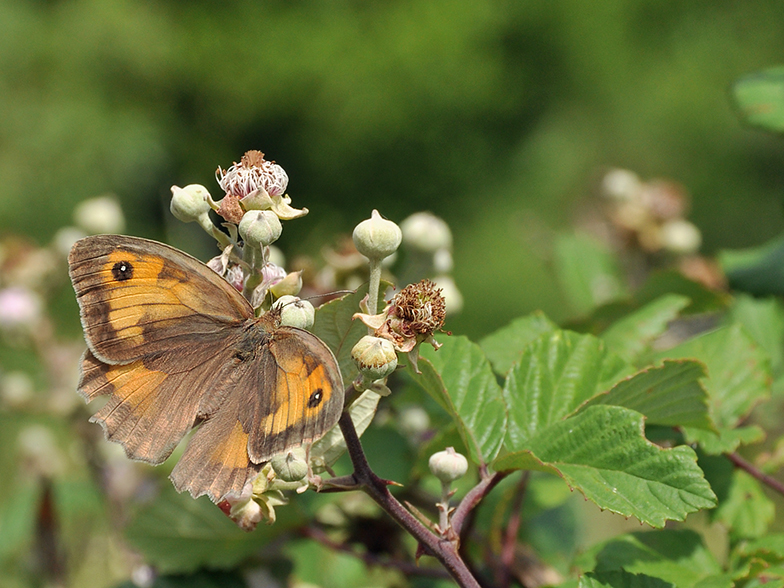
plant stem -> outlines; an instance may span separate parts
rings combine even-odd
[[[731,453],[725,454],[730,461],[736,466],[750,474],[750,475],[763,483],[779,494],[784,495],[784,484],[772,477],[764,473],[755,466],[741,457],[740,455],[735,452]]]
[[[344,410],[339,422],[354,469],[353,476],[362,489],[367,494],[386,512],[424,547],[427,553],[434,556],[441,562],[458,585],[465,588],[479,588],[479,584],[457,552],[455,543],[442,539],[431,532],[422,524],[399,502],[389,492],[386,481],[381,479],[373,472],[368,463],[352,420],[348,412]]]
[[[378,313],[378,300],[380,285],[382,268],[380,259],[369,259],[370,273],[368,295],[368,307],[370,316]]]

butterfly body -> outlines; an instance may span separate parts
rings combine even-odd
[[[90,419],[101,424],[108,439],[121,443],[129,457],[155,464],[163,462],[192,427],[199,425],[171,476],[177,490],[187,490],[195,497],[206,493],[216,503],[228,494],[241,492],[243,487],[273,455],[320,438],[337,422],[343,406],[343,383],[335,357],[322,341],[308,331],[279,324],[278,313],[271,312],[256,318],[248,302],[229,283],[199,261],[166,245],[138,238],[106,235],[85,238],[75,244],[69,257],[69,270],[79,303],[88,349],[83,358],[79,391],[88,401],[104,395],[109,401]]]

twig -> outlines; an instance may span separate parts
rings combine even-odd
[[[454,543],[442,539],[431,532],[423,525],[398,501],[392,496],[387,487],[388,482],[380,478],[373,472],[368,463],[352,420],[348,411],[343,411],[339,423],[354,470],[353,477],[363,490],[367,494],[384,510],[425,548],[426,552],[437,558],[444,566],[455,581],[464,588],[479,588],[479,584],[458,554]]]
[[[725,454],[730,461],[736,466],[750,474],[750,475],[780,494],[784,495],[784,484],[771,476],[764,473],[751,463],[742,458],[738,453],[734,452]]]
[[[349,545],[333,541],[322,529],[315,527],[305,527],[300,532],[305,536],[314,539],[323,545],[333,550],[348,554],[362,561],[369,566],[375,566],[399,570],[407,576],[413,575],[436,578],[450,578],[449,574],[444,569],[428,567],[421,567],[412,563],[393,559],[384,559],[367,552],[363,553],[354,549]]]
[[[491,475],[485,470],[481,472],[480,482],[466,494],[456,509],[451,519],[452,527],[457,535],[461,536],[462,527],[468,515],[481,501],[508,473],[502,472],[496,472]]]

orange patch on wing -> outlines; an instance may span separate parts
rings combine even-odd
[[[119,398],[135,412],[146,409],[156,401],[156,391],[162,382],[167,378],[167,373],[146,369],[141,360],[125,365],[113,365],[106,370],[105,375],[106,381],[114,387],[113,394]]]
[[[275,389],[277,410],[266,416],[263,424],[265,436],[272,436],[280,433],[289,427],[300,422],[306,415],[317,414],[329,399],[331,395],[332,388],[326,376],[325,367],[319,364],[308,376],[306,373],[306,365],[302,361],[299,372],[280,372]],[[313,393],[320,388],[323,397],[317,405],[309,407],[308,403]]]
[[[225,438],[216,444],[210,456],[210,461],[216,463],[220,463],[226,468],[240,469],[249,467],[248,444],[248,434],[244,431],[240,422],[236,420],[234,426]]]
[[[162,279],[160,274],[164,267],[164,261],[156,256],[141,257],[122,251],[113,251],[102,268],[103,280],[109,284],[118,284],[112,272],[117,263],[128,262],[132,267],[132,275],[127,284],[120,282],[121,286],[109,289],[107,294],[108,320],[112,328],[120,338],[131,339],[133,344],[142,345],[144,341],[142,324],[192,314],[189,310],[182,307],[172,288],[179,282],[175,279]],[[147,301],[156,300],[154,304]]]

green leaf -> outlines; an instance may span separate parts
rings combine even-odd
[[[732,289],[746,292],[755,296],[776,295],[784,294],[784,236],[779,236],[760,246],[742,250],[725,250],[720,252],[718,259]]]
[[[601,404],[620,406],[632,409],[646,416],[647,424],[670,426],[682,426],[686,425],[715,431],[715,426],[711,420],[708,411],[708,395],[699,380],[705,377],[705,370],[701,363],[693,361],[684,360],[680,361],[664,361],[661,366],[648,368],[618,383],[608,392],[592,399],[586,406]]]
[[[750,125],[776,132],[784,132],[784,67],[777,66],[745,76],[737,80],[732,88],[732,94],[736,105],[745,121]]]
[[[614,570],[602,572],[590,572],[581,577],[578,586],[582,588],[668,588],[670,587],[675,588],[676,584],[671,583],[661,579],[642,574],[633,574],[623,570]]]
[[[616,406],[594,406],[540,430],[528,442],[528,446],[499,458],[493,465],[495,470],[530,469],[548,471],[562,477],[571,487],[576,488],[600,507],[625,516],[632,516],[655,527],[660,527],[668,520],[683,520],[688,513],[715,506],[716,499],[696,462],[696,453],[686,445],[664,450],[644,438],[643,416],[638,412]]]
[[[690,530],[667,530],[630,533],[617,537],[595,547],[587,554],[580,557],[579,566],[583,569],[593,569],[594,573],[600,573],[623,569],[629,573],[649,575],[672,583],[681,588],[695,587],[701,581],[714,578],[722,574],[721,566],[703,543],[700,535]]]
[[[538,311],[530,315],[517,318],[507,325],[482,339],[479,344],[498,375],[505,375],[516,361],[518,361],[526,346],[543,334],[556,330],[557,326],[542,313]]]
[[[720,428],[718,433],[684,426],[682,430],[689,443],[697,443],[706,454],[717,455],[734,452],[739,446],[758,443],[765,439],[766,435],[764,430],[756,424],[742,427],[728,428]]]
[[[709,377],[702,382],[708,392],[710,412],[718,428],[718,434],[685,426],[682,431],[690,443],[699,442],[706,453],[715,454],[733,451],[741,444],[760,439],[760,428],[735,429],[740,421],[755,405],[769,397],[771,384],[770,361],[764,350],[755,343],[740,324],[736,323],[704,334],[689,340],[665,352],[658,354],[658,358],[693,358],[705,363]]]
[[[316,310],[315,321],[311,331],[323,341],[334,353],[340,367],[343,378],[345,384],[351,383],[358,374],[358,370],[351,356],[351,349],[362,336],[367,335],[367,327],[359,321],[352,320],[353,314],[360,312],[359,303],[367,293],[367,285],[363,285],[356,292],[325,303]],[[389,284],[382,282],[379,297],[379,309],[384,307],[383,293]]]
[[[585,402],[600,393],[608,390],[619,380],[632,372],[631,367],[618,357],[608,351],[602,341],[590,335],[582,335],[567,331],[556,331],[541,336],[526,348],[518,364],[514,365],[507,377],[504,388],[504,395],[509,411],[509,423],[507,445],[510,450],[524,449],[526,440],[537,434],[539,430],[565,417]]]
[[[506,407],[501,389],[487,359],[479,347],[461,335],[446,338],[438,352],[427,346],[422,347],[422,357],[419,363],[420,374],[415,373],[409,364],[409,374],[419,384],[443,407],[456,423],[461,438],[468,449],[473,460],[478,464],[489,463],[497,455],[503,441],[507,420]]]
[[[587,235],[573,234],[563,234],[558,236],[555,245],[554,258],[555,270],[563,291],[575,314],[587,314],[596,307],[626,295],[624,284],[617,267],[614,255],[605,245],[596,239]]]
[[[689,306],[685,308],[682,314],[695,314],[721,310],[725,308],[730,298],[728,295],[711,290],[699,283],[690,280],[677,270],[654,271],[642,287],[635,295],[635,299],[641,304],[646,304],[666,295],[675,294],[687,297],[691,302]]]
[[[741,325],[734,324],[727,327],[720,328],[689,340],[668,351],[657,354],[660,359],[684,358],[697,359],[705,364],[709,378],[703,382],[709,395],[709,401],[714,419],[719,426],[734,427],[742,417],[746,416],[757,403],[769,397],[771,376],[770,371],[770,361],[766,353],[750,338]]]
[[[677,317],[681,311],[689,305],[690,301],[687,297],[675,294],[668,294],[657,299],[616,322],[605,331],[601,336],[609,348],[627,361],[633,362],[639,358],[653,340],[665,332],[669,323]]]
[[[758,481],[742,470],[734,469],[732,479],[727,498],[721,502],[716,510],[712,513],[714,519],[723,523],[730,531],[733,537],[747,539],[760,537],[766,533],[775,516],[775,507],[773,503],[764,493]]]
[[[759,299],[746,295],[738,295],[730,309],[729,316],[731,322],[740,323],[755,342],[767,352],[771,360],[772,372],[777,373],[782,364],[784,357],[784,309],[779,301],[775,298]]]
[[[195,500],[186,495],[177,494],[170,484],[164,484],[160,495],[153,501],[138,511],[126,529],[126,540],[144,555],[147,562],[158,567],[162,573],[189,573],[201,567],[223,569],[230,568],[251,554],[258,551],[273,538],[294,524],[298,514],[294,504],[275,508],[279,520],[272,526],[261,524],[251,533],[243,531],[205,496]]]

